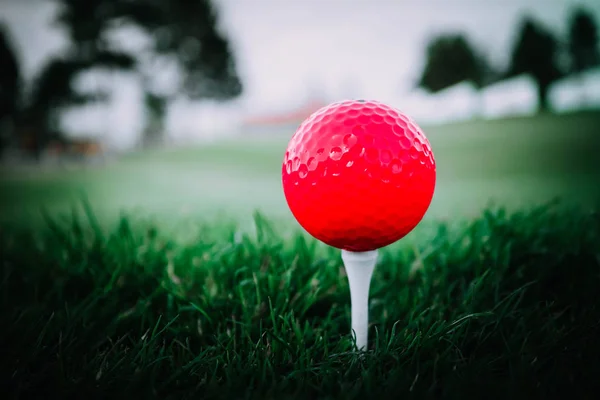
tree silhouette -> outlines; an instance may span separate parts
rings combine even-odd
[[[122,17],[142,27],[155,38],[155,51],[159,54],[176,56],[185,75],[180,90],[192,98],[207,98],[219,100],[231,99],[242,93],[242,85],[237,73],[236,63],[227,39],[218,29],[216,12],[210,0],[140,0],[136,2],[124,0],[120,0],[119,13]]]
[[[523,22],[513,48],[510,59],[510,65],[505,76],[510,77],[522,74],[530,74],[535,80],[538,86],[538,97],[541,110],[547,110],[548,106],[548,91],[550,84],[561,77],[562,73],[557,63],[558,49],[558,44],[556,38],[548,31],[531,18],[526,18]]]
[[[82,95],[73,89],[74,79],[81,73],[95,67],[130,70],[135,69],[136,61],[133,56],[110,48],[105,37],[105,32],[109,27],[115,14],[113,2],[102,0],[60,0],[62,7],[56,21],[65,28],[71,41],[69,48],[62,54],[50,60],[41,70],[34,80],[31,96],[24,110],[24,115],[28,122],[29,128],[24,131],[32,136],[34,156],[39,159],[43,149],[52,136],[59,136],[58,117],[63,107],[107,99],[107,93],[95,93]]]
[[[596,66],[600,63],[600,57],[598,49],[598,37],[597,26],[591,13],[582,8],[578,8],[573,13],[570,22],[568,42],[568,47],[571,60],[571,72],[578,73],[590,68]]]
[[[225,100],[236,97],[241,94],[243,88],[237,72],[236,63],[227,39],[217,30],[217,15],[209,0],[188,1],[182,0],[161,1],[141,0],[137,2],[122,2],[120,12],[125,18],[143,28],[155,39],[154,50],[157,56],[174,56],[178,63],[183,74],[180,87],[176,89],[175,94],[183,94],[193,99],[202,99]],[[144,142],[148,144],[159,143],[158,133],[162,126],[168,101],[173,94],[159,93],[151,89],[150,78],[144,75],[145,102],[150,118],[145,134]]]
[[[435,93],[441,90],[463,81],[469,81],[480,87],[485,83],[488,78],[489,68],[483,57],[476,53],[469,41],[461,34],[454,34],[450,35],[441,35],[434,38],[429,42],[426,51],[426,63],[418,83],[418,86]]]
[[[9,120],[13,120],[16,116],[20,100],[21,77],[19,62],[15,51],[12,46],[8,31],[4,24],[0,23],[0,117],[0,123]],[[0,151],[4,149],[7,143],[10,138],[5,136],[6,132],[0,132]],[[3,126],[0,126],[0,130],[2,130]]]
[[[58,116],[63,107],[85,104],[92,101],[101,100],[107,97],[105,93],[82,94],[75,91],[73,87],[74,78],[91,65],[80,61],[68,59],[54,59],[46,64],[36,78],[34,82],[31,98],[25,111],[27,118],[30,122],[32,128],[30,133],[34,135],[35,145],[35,155],[38,159],[51,134],[55,134],[59,131]]]
[[[178,91],[194,98],[228,99],[240,95],[242,87],[228,42],[218,30],[216,14],[209,0],[187,1],[183,0],[59,0],[62,6],[57,22],[66,28],[72,44],[67,52],[60,57],[52,60],[44,67],[35,82],[32,99],[27,111],[29,116],[39,122],[36,127],[37,141],[43,146],[44,139],[55,126],[56,114],[66,105],[82,103],[104,97],[104,93],[82,96],[74,91],[72,85],[74,79],[82,72],[95,67],[124,70],[136,70],[140,75],[138,55],[124,53],[111,47],[107,34],[111,28],[127,22],[135,24],[150,34],[153,40],[155,55],[167,55],[176,59],[183,74],[182,84]],[[155,111],[164,109],[167,97],[152,93],[147,102]]]

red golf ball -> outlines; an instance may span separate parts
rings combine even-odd
[[[408,234],[423,218],[433,198],[436,179],[436,165],[429,141],[414,121],[397,109],[376,101],[350,100],[331,104],[315,112],[300,125],[288,144],[282,167],[282,179],[284,194],[290,209],[300,225],[310,234],[322,242],[337,248],[357,252],[373,250],[392,244]]]

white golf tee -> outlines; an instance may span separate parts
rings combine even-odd
[[[370,282],[376,263],[378,255],[378,250],[363,252],[353,252],[342,250],[341,256],[347,275],[349,284],[351,300],[351,326],[356,338],[356,346],[358,350],[366,350],[368,338],[368,328],[369,318],[368,311]]]

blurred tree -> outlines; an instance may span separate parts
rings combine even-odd
[[[540,110],[544,111],[548,109],[548,91],[550,84],[559,79],[564,75],[558,65],[559,47],[556,38],[548,31],[531,18],[526,18],[522,24],[513,48],[510,59],[510,64],[504,78],[508,78],[522,74],[530,74],[535,80],[538,86],[538,95]]]
[[[113,2],[102,0],[60,0],[62,7],[56,21],[66,29],[72,43],[65,53],[50,60],[42,68],[33,83],[31,94],[24,110],[24,116],[28,123],[23,132],[30,136],[34,156],[39,160],[44,147],[51,138],[62,137],[57,119],[63,107],[88,103],[92,101],[100,101],[108,99],[108,93],[79,94],[73,87],[75,78],[81,73],[92,68],[118,69],[131,70],[135,68],[136,60],[132,55],[110,48],[103,34],[108,29],[114,10]]]
[[[183,0],[140,0],[136,2],[121,0],[119,13],[124,19],[134,23],[148,32],[154,40],[154,51],[157,57],[173,57],[177,60],[182,77],[180,84],[172,93],[160,93],[151,89],[152,85],[149,78],[144,75],[145,103],[150,117],[145,132],[145,144],[159,143],[159,130],[165,125],[163,121],[170,98],[179,94],[183,94],[193,99],[227,100],[239,96],[243,88],[237,72],[235,60],[228,42],[218,29],[216,12],[210,0],[187,1]]]
[[[577,8],[573,13],[570,22],[568,42],[568,47],[571,60],[571,72],[578,73],[600,64],[600,58],[598,46],[598,37],[597,26],[591,13],[581,8]]]
[[[83,104],[103,97],[101,93],[83,95],[75,91],[73,87],[73,81],[77,74],[86,69],[90,64],[78,60],[57,58],[49,61],[42,69],[34,81],[31,95],[28,103],[24,111],[24,117],[28,122],[28,126],[23,132],[31,137],[27,138],[31,143],[33,154],[39,161],[42,152],[48,141],[54,136],[59,136],[58,116],[63,107],[71,105]]]
[[[137,25],[152,36],[154,47],[154,53],[158,56],[175,56],[183,76],[180,87],[173,93],[182,92],[192,98],[207,98],[223,100],[238,96],[243,90],[228,42],[217,29],[215,12],[209,0],[58,0],[62,6],[57,22],[66,28],[72,43],[70,49],[59,59],[51,60],[43,69],[35,81],[33,93],[27,112],[31,119],[38,121],[34,130],[39,151],[50,132],[57,128],[55,119],[63,106],[83,103],[105,97],[106,93],[82,96],[74,91],[72,85],[78,74],[92,68],[135,70],[142,75],[146,75],[139,68],[138,54],[131,54],[115,49],[108,37],[109,31],[114,27],[128,22]],[[156,118],[162,118],[170,96],[148,93],[146,99],[146,105],[153,117],[152,126],[157,127]]]
[[[181,0],[119,0],[119,15],[145,29],[154,38],[155,50],[158,54],[175,56],[181,67],[184,76],[180,90],[192,98],[208,98],[218,100],[224,100],[236,97],[242,92],[242,85],[237,72],[235,60],[228,42],[217,26],[217,14],[210,0],[197,0],[193,1]]]
[[[450,35],[441,35],[434,38],[429,42],[426,51],[426,61],[425,66],[418,83],[418,86],[434,93],[461,82],[465,81],[469,81],[480,87],[486,83],[489,78],[491,70],[482,56],[476,53],[472,46],[463,34],[452,34]]]
[[[17,114],[20,100],[21,82],[21,75],[19,62],[9,36],[8,30],[4,24],[0,23],[0,70],[2,73],[0,75],[0,152],[4,150],[9,141],[12,137],[12,127]]]

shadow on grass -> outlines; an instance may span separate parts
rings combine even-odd
[[[74,215],[68,220],[49,219],[46,230],[8,228],[1,230],[1,265],[0,340],[3,344],[2,377],[9,398],[30,398],[55,395],[64,398],[100,397],[187,398],[304,398],[308,396],[379,397],[426,397],[591,396],[600,370],[599,360],[600,215],[555,204],[511,214],[498,207],[458,227],[441,223],[428,235],[421,235],[413,248],[399,244],[383,249],[371,286],[370,352],[359,358],[352,351],[348,286],[338,252],[319,243],[300,232],[281,232],[258,213],[255,217],[255,232],[243,232],[235,226],[199,226],[196,235],[184,241],[168,237],[156,226],[122,217],[115,229],[103,230],[87,205],[83,216]]]

